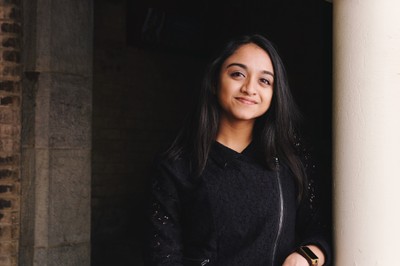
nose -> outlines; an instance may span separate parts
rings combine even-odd
[[[241,88],[241,92],[246,94],[249,95],[255,95],[256,93],[256,81],[250,78],[248,78],[243,84]]]

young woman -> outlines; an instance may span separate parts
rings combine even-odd
[[[327,228],[319,215],[314,177],[307,174],[306,163],[298,141],[296,125],[298,113],[290,92],[283,64],[273,44],[262,35],[243,36],[228,42],[219,55],[209,66],[205,76],[198,104],[180,133],[166,154],[157,160],[152,186],[145,254],[146,265],[215,265],[222,266],[329,265],[331,255]]]

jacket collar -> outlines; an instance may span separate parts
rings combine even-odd
[[[250,161],[256,161],[260,162],[261,158],[262,158],[261,153],[257,147],[256,143],[253,140],[242,152],[238,152],[216,141],[215,140],[212,144],[210,152],[210,158],[214,160],[220,167],[225,167],[231,162],[236,159],[240,159]]]

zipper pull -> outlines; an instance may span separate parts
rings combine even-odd
[[[209,263],[211,261],[208,259],[206,259],[201,262],[201,266],[203,266]]]
[[[275,157],[275,162],[276,170],[280,171],[279,170],[279,158],[277,157]]]

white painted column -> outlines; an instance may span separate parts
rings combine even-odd
[[[335,265],[345,266],[350,265],[368,266],[373,265],[399,265],[400,245],[400,0],[334,0],[333,4],[334,50],[334,94],[333,98],[334,156],[334,233]]]

